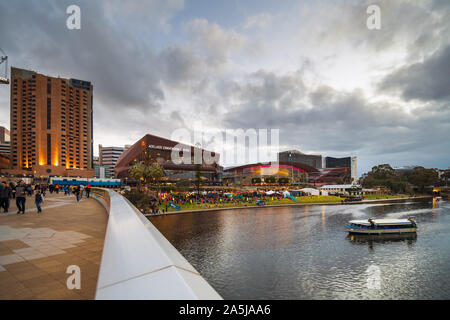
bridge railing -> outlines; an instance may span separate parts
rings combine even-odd
[[[119,299],[145,299],[170,300],[223,299],[208,283],[153,225],[150,221],[146,218],[123,196],[112,190],[97,188],[92,188],[91,195],[105,207],[109,215],[97,286],[96,300]]]

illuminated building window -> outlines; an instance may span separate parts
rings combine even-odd
[[[47,134],[47,165],[51,165],[51,135],[49,134]]]

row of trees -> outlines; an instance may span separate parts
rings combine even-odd
[[[427,186],[436,186],[441,184],[438,174],[434,169],[427,169],[423,167],[415,167],[412,171],[404,172],[398,172],[392,168],[389,164],[383,164],[378,166],[373,167],[366,177],[361,180],[361,183],[363,187],[369,188],[377,186],[384,186],[396,193],[402,192],[413,193],[413,187],[417,188],[422,194]]]
[[[160,188],[160,182],[161,178],[165,176],[164,170],[162,166],[156,162],[148,164],[142,163],[138,163],[133,166],[130,170],[130,177],[138,181],[139,183],[139,191],[142,187],[142,183],[147,184],[151,182],[156,182],[158,187],[158,192]],[[197,190],[197,194],[201,193],[200,192],[201,176],[201,166],[196,164],[195,171],[195,185]],[[176,184],[182,189],[188,189],[190,184],[190,180],[181,180]]]
[[[138,163],[133,166],[130,170],[130,177],[140,182],[139,183],[139,188],[140,190],[143,182],[146,184],[152,181],[157,183],[159,188],[159,182],[161,178],[165,176],[162,166],[158,163],[153,163],[149,165],[141,164],[143,163]]]

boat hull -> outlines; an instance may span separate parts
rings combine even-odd
[[[418,229],[413,227],[409,228],[402,228],[382,229],[366,229],[360,228],[346,227],[348,232],[351,234],[364,234],[369,235],[390,234],[401,234],[416,233]]]

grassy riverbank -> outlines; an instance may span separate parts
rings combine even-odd
[[[266,200],[266,205],[260,208],[271,206],[296,206],[309,204],[314,205],[341,204],[343,199],[339,197],[331,196],[307,196],[303,197],[298,197],[296,202],[286,198],[280,199],[272,199]],[[169,207],[167,212],[161,215],[167,214],[196,212],[220,210],[221,209],[226,209],[258,207],[254,201],[250,201],[248,202],[244,202],[236,203],[232,202],[215,204],[181,204],[181,211],[178,211],[173,208]],[[367,198],[361,202],[350,202],[345,205],[352,205],[360,203],[380,202],[399,201],[410,199],[417,199],[431,197],[428,195],[422,195],[413,197],[405,195],[388,196],[384,195],[382,196]],[[165,205],[161,205],[159,210],[165,209]]]
[[[255,200],[249,200],[247,203],[246,198],[244,201],[228,202],[221,202],[213,204],[209,204],[205,203],[201,204],[193,203],[186,203],[180,205],[181,211],[178,211],[172,207],[168,206],[168,212],[176,212],[196,210],[211,209],[232,208],[236,208],[252,206],[256,206]],[[267,197],[265,203],[267,206],[274,205],[282,205],[303,204],[326,203],[340,203],[342,200],[342,198],[333,196],[305,196],[303,197],[296,197],[297,202],[287,198],[278,199],[278,198]],[[165,203],[158,207],[161,211],[166,209]]]

